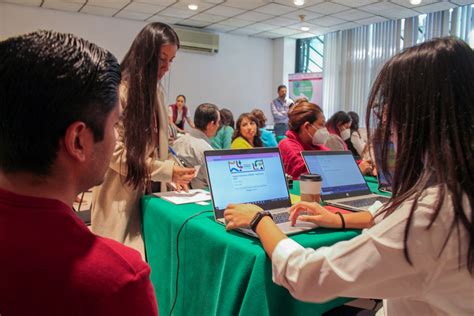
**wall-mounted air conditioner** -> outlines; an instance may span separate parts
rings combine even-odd
[[[180,41],[180,45],[181,49],[196,52],[206,53],[210,54],[214,54],[218,53],[219,47],[219,35],[202,31],[188,29],[182,28],[174,28],[179,37]]]

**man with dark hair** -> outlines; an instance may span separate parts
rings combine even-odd
[[[189,167],[195,167],[200,166],[200,169],[196,177],[192,180],[191,185],[193,189],[208,187],[207,174],[204,157],[204,151],[212,150],[210,138],[212,138],[217,132],[220,122],[220,115],[219,110],[216,105],[207,103],[203,104],[199,105],[195,112],[194,119],[195,128],[188,133],[180,137],[174,142],[173,146],[176,153],[186,164]]]
[[[69,34],[63,34],[47,31],[40,31],[0,41],[0,254],[0,315],[32,315],[36,314],[59,315],[75,314],[114,315],[157,315],[157,307],[153,289],[149,279],[150,267],[142,261],[139,253],[114,241],[93,235],[74,213],[72,206],[75,197],[78,193],[102,182],[115,144],[114,126],[119,117],[118,88],[120,81],[120,66],[113,55],[93,44]]]
[[[274,122],[274,131],[277,136],[284,136],[288,128],[288,113],[290,105],[294,102],[289,98],[287,98],[287,87],[284,85],[279,85],[277,91],[278,93],[278,97],[272,101],[271,106],[271,111],[273,116]]]

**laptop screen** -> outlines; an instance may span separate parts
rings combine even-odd
[[[318,174],[322,176],[321,196],[324,198],[337,198],[361,195],[371,193],[350,151],[336,152],[338,151],[327,151],[325,152],[303,152],[302,154],[309,172],[313,174]]]
[[[380,167],[378,167],[382,165],[381,158],[381,151],[382,149],[379,143],[374,144],[374,153],[376,162],[377,170],[377,174],[379,185],[379,189],[391,191],[391,179],[393,179],[394,172],[395,168],[395,159],[396,155],[393,143],[390,142],[388,146],[388,154],[387,169],[388,167],[387,173],[384,173]]]
[[[288,207],[291,205],[281,160],[278,148],[264,148],[260,149],[240,150],[225,150],[205,151],[208,176],[215,211],[224,211],[228,204],[247,203],[257,204],[264,209],[272,209],[280,207]]]

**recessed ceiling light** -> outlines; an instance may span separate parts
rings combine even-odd
[[[310,28],[306,26],[302,26],[301,29],[302,31],[306,32],[310,30]]]
[[[304,5],[305,1],[303,0],[294,0],[294,4],[297,6],[301,6]]]
[[[189,4],[188,6],[188,10],[189,9],[194,11],[198,9],[198,5],[194,4]]]
[[[410,3],[413,5],[418,5],[423,1],[421,0],[410,0]]]

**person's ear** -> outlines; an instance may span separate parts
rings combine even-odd
[[[64,148],[67,154],[73,159],[82,162],[86,161],[88,151],[90,150],[91,143],[93,143],[93,138],[92,131],[88,128],[84,122],[77,121],[71,124],[66,130],[64,138]]]

